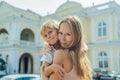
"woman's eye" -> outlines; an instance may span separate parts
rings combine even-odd
[[[70,36],[72,35],[68,33],[66,35]]]

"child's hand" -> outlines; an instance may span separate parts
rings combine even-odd
[[[83,48],[81,49],[81,53],[86,54],[86,53],[88,50],[88,46],[85,44]]]
[[[57,64],[53,64],[53,68],[52,69],[55,74],[58,78],[58,79],[62,79],[65,73],[65,71],[61,66]]]
[[[45,45],[45,48],[44,46],[43,51],[45,54],[52,50],[52,49],[49,45]]]

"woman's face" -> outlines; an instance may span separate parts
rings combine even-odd
[[[43,33],[43,37],[46,42],[51,45],[53,45],[58,41],[58,37],[57,30],[53,29],[50,29],[49,28],[45,29],[45,32]]]
[[[58,37],[59,35],[59,40],[62,47],[66,48],[70,48],[73,42],[73,33],[69,25],[67,24],[69,23],[62,23],[60,26],[59,33]]]

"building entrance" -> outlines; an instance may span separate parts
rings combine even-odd
[[[32,63],[33,65],[33,60],[31,55],[27,53],[26,53],[22,55],[19,61],[19,73],[24,73],[25,74],[29,73],[33,73],[33,67]]]

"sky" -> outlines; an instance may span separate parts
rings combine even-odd
[[[48,13],[51,14],[55,12],[59,6],[66,2],[67,1],[69,1],[67,0],[0,0],[0,1],[4,1],[18,8],[20,8],[26,10],[28,9],[42,16],[44,16],[48,14]],[[94,2],[94,5],[96,5],[111,1],[114,1],[112,0],[69,0],[70,1],[74,1],[79,3],[84,7],[89,7],[93,5]],[[120,4],[120,0],[113,0],[115,1],[119,4]]]

